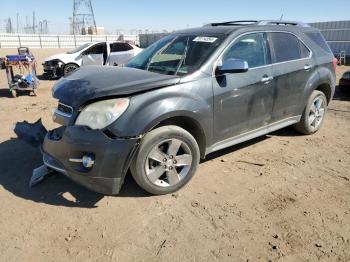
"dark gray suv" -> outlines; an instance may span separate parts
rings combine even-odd
[[[47,133],[43,146],[45,166],[64,174],[91,190],[107,194],[118,194],[129,169],[140,187],[153,194],[165,194],[176,191],[187,183],[195,173],[200,160],[210,153],[291,125],[302,134],[312,134],[319,130],[323,123],[328,105],[333,96],[335,88],[335,62],[332,52],[318,30],[297,22],[275,21],[236,21],[210,24],[203,27],[176,32],[151,45],[123,67],[84,67],[57,82],[53,89],[53,96],[59,101],[53,119],[62,126]]]

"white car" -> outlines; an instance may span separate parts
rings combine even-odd
[[[109,65],[111,66],[122,65],[128,62],[132,58],[141,52],[142,49],[129,43],[121,42],[114,42],[110,43],[106,42],[100,42],[98,43],[88,43],[78,47],[68,52],[51,56],[45,59],[43,65],[45,75],[50,78],[57,78],[66,75],[80,67],[86,65]]]

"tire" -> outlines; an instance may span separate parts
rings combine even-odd
[[[307,104],[302,115],[300,122],[294,125],[295,130],[303,134],[310,135],[315,133],[321,128],[325,118],[327,110],[327,99],[324,93],[320,91],[314,90],[308,100]]]
[[[155,129],[146,134],[142,140],[139,148],[131,164],[130,170],[133,177],[137,184],[146,191],[155,195],[162,195],[171,193],[177,191],[190,181],[197,169],[200,159],[200,154],[198,144],[192,135],[185,130],[179,127],[170,125]]]
[[[69,63],[65,65],[63,71],[63,76],[66,76],[70,74],[79,68],[80,67],[76,64],[72,63]]]

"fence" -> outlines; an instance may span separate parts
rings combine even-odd
[[[138,36],[136,35],[48,35],[26,34],[0,34],[0,48],[17,48],[23,46],[33,48],[73,48],[81,45],[86,43],[95,42],[102,42],[106,41],[110,42],[117,41],[125,41],[132,42],[139,45]]]
[[[154,34],[140,34],[139,37],[139,43],[141,48],[145,48],[157,41],[166,36],[170,34],[167,33],[158,33]]]

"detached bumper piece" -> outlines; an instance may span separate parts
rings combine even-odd
[[[138,139],[125,139],[111,138],[102,131],[98,130],[92,130],[86,127],[78,126],[70,126],[59,128],[48,132],[43,143],[43,160],[45,165],[49,168],[57,171],[65,175],[74,181],[93,191],[108,195],[114,195],[119,193],[132,158],[135,151],[138,145]]]

